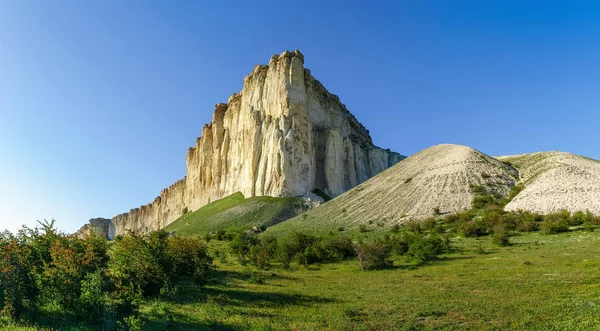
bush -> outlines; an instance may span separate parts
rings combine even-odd
[[[362,224],[360,225],[359,226],[359,232],[363,233],[367,232],[367,228],[366,225]]]
[[[203,280],[212,264],[203,242],[198,239],[170,236],[164,231],[153,232],[145,236],[133,233],[118,236],[110,246],[103,237],[91,235],[82,239],[57,232],[53,227],[53,222],[45,222],[35,229],[24,228],[15,235],[5,232],[0,234],[0,306],[2,314],[17,320],[24,314],[31,316],[45,311],[41,308],[49,305],[59,308],[64,317],[82,321],[99,329],[112,330],[121,327],[132,329],[143,329],[142,321],[137,315],[142,296],[170,293],[174,282],[187,275]]]
[[[163,250],[162,243],[159,245],[151,245],[141,235],[131,232],[115,240],[109,251],[108,272],[109,270],[111,280],[115,283],[118,291],[123,292],[135,297],[143,295],[146,296],[159,294],[161,290],[169,287],[167,275],[161,263],[161,258],[153,254]],[[155,236],[161,239],[162,236]]]
[[[355,253],[354,246],[352,242],[349,238],[341,237],[337,237],[339,238],[324,239],[321,244],[324,252],[323,261],[337,261],[349,258],[355,257]]]
[[[410,221],[406,223],[406,225],[409,231],[417,233],[420,233],[421,231],[421,225],[419,222],[415,221]]]
[[[272,259],[275,258],[278,248],[277,242],[276,238],[269,236],[262,236],[258,242],[250,248],[250,260],[253,265],[260,269],[265,269],[270,267]]]
[[[405,255],[409,258],[420,263],[432,260],[437,259],[438,255],[448,252],[450,248],[449,243],[449,239],[438,235],[433,235],[425,237],[418,236],[414,236]]]
[[[482,236],[487,234],[487,228],[485,223],[480,220],[468,220],[470,221],[465,221],[458,223],[458,230],[466,237],[477,237]]]
[[[397,224],[393,225],[390,231],[395,234],[399,232],[400,228],[401,227]]]
[[[509,246],[510,244],[510,234],[508,230],[504,227],[500,226],[496,226],[495,228],[494,226],[493,232],[491,237],[493,242],[498,245],[503,246]]]
[[[433,230],[436,226],[437,224],[437,220],[433,216],[422,221],[422,225],[425,230],[429,230],[429,231]]]
[[[284,268],[289,268],[291,263],[294,259],[296,255],[298,252],[295,246],[294,246],[290,243],[286,241],[285,241],[278,245],[276,257],[282,264]]]
[[[166,255],[170,263],[162,266],[171,268],[168,272],[171,279],[175,281],[182,277],[193,277],[197,284],[205,282],[209,274],[212,269],[213,261],[209,254],[206,245],[199,238],[194,238],[175,236],[170,236],[166,241]]]
[[[35,285],[33,265],[31,258],[31,249],[8,233],[3,233],[4,239],[1,247],[2,255],[2,259],[0,259],[0,290],[2,293],[2,302],[0,302],[1,313],[13,319],[18,319],[27,311],[32,311],[35,309],[37,296],[37,289]]]
[[[239,262],[243,265],[247,263],[249,252],[250,254],[250,248],[256,244],[257,240],[255,236],[251,234],[241,233],[237,233],[233,238],[233,239],[230,243],[230,248],[232,252],[237,258]]]
[[[498,203],[495,197],[491,194],[485,194],[481,195],[475,195],[472,202],[472,208],[475,209],[484,209],[498,204]]]
[[[419,235],[412,232],[403,232],[402,234],[389,237],[388,240],[390,246],[393,253],[401,256],[405,254],[408,250],[411,243],[415,241],[415,237]]]
[[[569,231],[569,227],[570,217],[565,219],[566,213],[561,212],[561,213],[550,214],[545,216],[543,221],[540,223],[539,227],[542,233],[548,234],[552,234],[559,233]]]
[[[362,271],[370,270],[375,269],[379,269],[391,266],[393,263],[390,258],[391,254],[391,248],[383,242],[379,241],[375,241],[368,243],[360,243],[355,246],[356,255],[357,257]]]

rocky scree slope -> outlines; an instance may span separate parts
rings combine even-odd
[[[569,153],[552,151],[554,152],[540,152],[528,154],[497,157],[500,160],[512,163],[520,172],[520,184],[524,189],[505,206],[505,210],[511,211],[522,210],[546,214],[566,209],[572,212],[589,210],[596,215],[600,214],[600,162],[592,159]]]
[[[161,229],[180,217],[184,209],[195,210],[213,201],[240,191],[246,197],[261,196],[284,197],[301,196],[317,188],[331,196],[336,196],[352,188],[400,161],[404,156],[374,146],[369,133],[346,108],[335,95],[329,93],[304,67],[304,57],[299,51],[287,52],[277,55],[273,55],[268,65],[259,65],[245,78],[243,90],[231,96],[226,104],[216,104],[212,122],[203,127],[201,136],[189,150],[186,158],[187,176],[166,189],[151,203],[112,218],[106,235],[109,237],[123,233],[128,229],[144,232]]]
[[[518,173],[515,168],[469,147],[449,144],[443,144],[431,147],[411,156],[366,182],[327,203],[269,229],[272,232],[321,228],[334,229],[339,226],[349,228],[372,221],[376,223],[392,224],[422,219],[438,214],[448,214],[470,209],[474,195],[473,186],[483,186],[500,196],[506,196],[517,182]]]

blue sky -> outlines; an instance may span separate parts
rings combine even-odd
[[[409,155],[437,143],[455,143],[469,145],[491,155],[522,153],[544,150],[563,150],[600,159],[600,92],[600,4],[594,1],[337,1],[236,1],[146,1],[4,0],[0,2],[0,229],[16,230],[23,223],[31,225],[38,219],[55,219],[62,230],[72,232],[92,217],[110,217],[153,200],[161,190],[185,175],[185,153],[199,135],[203,124],[211,120],[213,107],[241,89],[244,76],[257,64],[266,64],[272,54],[299,48],[305,54],[305,65],[331,92],[336,94],[370,131],[377,145]]]

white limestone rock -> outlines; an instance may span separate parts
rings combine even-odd
[[[268,66],[259,65],[245,78],[243,90],[231,96],[226,104],[216,104],[212,122],[203,127],[201,136],[186,154],[187,176],[163,191],[152,203],[114,217],[112,221],[116,234],[121,234],[130,229],[144,232],[161,229],[180,216],[184,207],[194,211],[210,202],[240,191],[245,197],[260,196],[288,197],[301,196],[318,189],[332,196],[337,196],[370,178],[401,160],[403,156],[374,146],[369,133],[334,95],[330,94],[304,67],[304,56],[297,50],[272,56]]]

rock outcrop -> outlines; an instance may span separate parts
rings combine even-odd
[[[231,96],[226,104],[216,104],[212,122],[203,127],[201,136],[187,154],[187,176],[164,190],[152,203],[114,217],[110,222],[115,231],[107,236],[124,233],[127,228],[144,232],[163,228],[181,215],[184,208],[195,210],[210,202],[240,191],[246,197],[261,196],[287,197],[304,195],[318,188],[331,196],[337,196],[395,164],[405,157],[374,146],[368,131],[346,108],[335,95],[331,94],[304,67],[304,57],[299,51],[287,52],[277,55],[273,55],[268,65],[258,65],[245,79],[242,91]]]
[[[111,238],[114,237],[115,233],[114,225],[110,219],[100,218],[93,218],[95,219],[90,219],[88,223],[78,230],[79,231],[75,234],[79,237],[84,237],[91,233],[96,235],[103,236]]]

